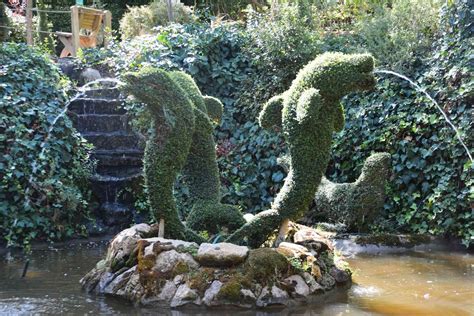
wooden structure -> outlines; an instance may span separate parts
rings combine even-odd
[[[71,33],[61,32],[56,32],[59,39],[65,46],[59,57],[65,57],[69,55],[75,57],[79,48],[95,47],[97,44],[97,38],[101,30],[104,29],[104,46],[106,47],[108,43],[108,39],[111,29],[111,15],[110,11],[77,6],[71,6]]]
[[[111,25],[112,17],[110,11],[91,8],[80,6],[72,6],[70,11],[40,10],[32,6],[33,0],[27,0],[26,13],[26,39],[28,45],[33,45],[33,32],[32,27],[33,11],[51,13],[71,13],[71,32],[42,32],[56,35],[65,46],[61,53],[60,57],[65,57],[70,55],[75,57],[79,48],[96,47],[98,36],[103,30],[103,41],[104,47],[107,47],[111,32]]]

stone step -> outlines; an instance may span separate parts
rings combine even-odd
[[[109,87],[105,87],[103,88],[94,88],[88,89],[82,93],[84,97],[89,98],[100,98],[113,99],[117,99],[121,97],[120,90],[117,88],[113,87],[107,88]]]
[[[133,214],[132,210],[127,206],[121,203],[110,202],[106,202],[101,204],[99,209],[106,225],[109,226],[115,226],[128,224],[132,221]]]
[[[133,197],[126,193],[125,188],[133,186],[136,181],[141,181],[141,174],[130,175],[126,176],[116,176],[95,174],[90,178],[92,189],[92,191],[99,201],[106,203],[120,203],[126,205],[133,204]]]
[[[125,114],[122,115],[118,114],[74,114],[69,116],[74,124],[77,130],[82,134],[89,132],[130,132],[130,127],[128,123],[129,117]]]
[[[125,114],[126,112],[122,105],[123,101],[119,99],[89,98],[77,98],[70,103],[69,107],[69,111],[78,114]]]
[[[127,165],[136,166],[141,165],[143,155],[143,151],[139,149],[121,149],[113,150],[99,149],[95,149],[92,153],[92,158],[98,160],[103,161],[104,165],[115,166]],[[121,162],[122,159],[125,162]]]
[[[110,166],[102,165],[100,161],[99,161],[97,165],[95,170],[97,174],[103,177],[124,178],[128,178],[128,177],[137,175],[142,173],[142,167],[140,166]]]
[[[122,155],[116,154],[118,155],[113,155],[97,154],[94,150],[91,155],[91,158],[99,161],[100,165],[106,167],[142,167],[142,156],[138,156],[124,154]]]
[[[127,149],[137,149],[143,147],[143,142],[140,137],[136,134],[131,133],[115,132],[110,133],[96,132],[86,132],[81,135],[98,149],[114,150]]]

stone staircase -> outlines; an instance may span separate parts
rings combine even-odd
[[[97,161],[95,172],[91,179],[93,194],[97,203],[94,212],[97,222],[96,228],[91,228],[91,233],[115,232],[128,226],[136,215],[133,207],[134,197],[124,189],[137,185],[141,179],[144,142],[143,138],[132,131],[128,123],[130,119],[121,105],[123,101],[117,88],[105,88],[87,90],[78,98],[72,101],[69,107],[69,115],[74,125],[84,138],[94,145],[91,158]]]

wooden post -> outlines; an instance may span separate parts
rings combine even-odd
[[[71,53],[72,58],[77,56],[77,52],[80,47],[80,30],[79,11],[79,7],[77,6],[72,6],[71,9],[71,20],[72,40],[72,44],[73,50]]]
[[[159,222],[158,238],[159,237],[164,238],[165,226],[165,222],[163,218],[161,218]]]
[[[289,219],[285,219],[281,224],[278,235],[274,243],[274,247],[278,247],[280,243],[285,241],[287,235],[289,230]]]
[[[104,35],[104,47],[107,48],[111,37],[112,35],[112,16],[111,12],[107,10],[106,12],[105,10],[105,21],[104,28],[105,26]]]
[[[173,17],[173,0],[167,0],[167,4],[168,14],[169,22],[173,22],[174,18]]]
[[[33,41],[32,24],[32,0],[27,0],[26,15],[26,40],[28,45],[33,45]]]

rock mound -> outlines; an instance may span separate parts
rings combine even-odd
[[[263,248],[253,249],[228,243],[209,244],[204,243],[199,246],[195,243],[151,237],[156,230],[153,226],[139,224],[121,232],[111,242],[105,259],[99,262],[80,282],[86,291],[120,297],[139,305],[153,305],[175,308],[191,304],[199,306],[221,306],[230,305],[248,308],[263,307],[275,305],[291,306],[308,299],[312,295],[320,294],[330,290],[338,284],[350,284],[350,271],[339,268],[342,264],[334,259],[331,242],[313,232],[305,231],[304,238],[298,237],[299,244],[287,242],[281,243],[278,248]]]

